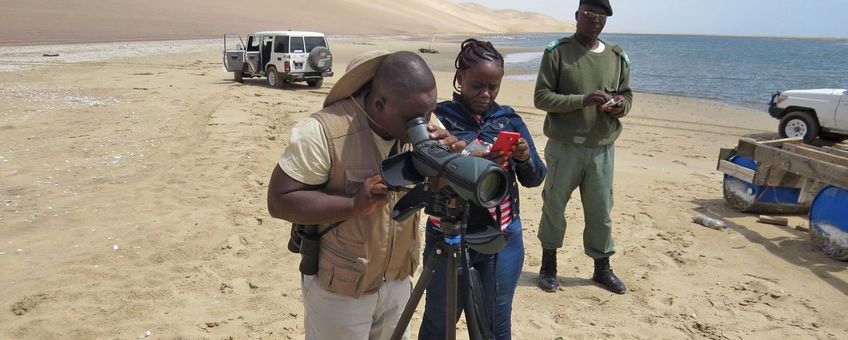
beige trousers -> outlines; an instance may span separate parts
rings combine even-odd
[[[363,340],[379,340],[390,339],[407,301],[411,295],[412,285],[410,278],[385,282],[376,292],[362,296],[357,299],[327,291],[320,284],[316,276],[307,275],[302,278],[302,288],[305,310],[305,340],[335,340],[340,339]],[[408,327],[404,335],[404,339],[409,339],[409,332]]]

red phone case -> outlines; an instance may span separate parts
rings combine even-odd
[[[520,133],[516,132],[505,131],[501,131],[494,145],[490,148],[490,152],[500,151],[503,152],[507,151],[511,151],[512,146],[518,143],[520,138],[521,138]]]

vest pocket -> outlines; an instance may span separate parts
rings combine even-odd
[[[358,297],[362,292],[360,288],[362,279],[366,269],[364,263],[360,262],[359,258],[343,253],[333,247],[322,246],[319,262],[319,267],[318,278],[323,287],[332,292],[343,295],[354,297]]]
[[[419,256],[421,256],[418,251],[418,247],[411,247],[413,248],[409,250],[408,255],[410,264],[409,268],[410,272],[407,275],[412,276],[415,272],[419,264]]]

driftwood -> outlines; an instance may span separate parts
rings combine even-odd
[[[782,226],[787,226],[788,224],[788,219],[784,217],[777,217],[765,215],[760,215],[758,221],[756,222],[775,225]]]

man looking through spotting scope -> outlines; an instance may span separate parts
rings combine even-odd
[[[612,225],[610,215],[613,204],[614,143],[621,132],[622,126],[619,120],[629,112],[633,99],[630,84],[629,58],[620,47],[598,39],[608,18],[613,14],[608,0],[581,0],[575,16],[577,21],[576,32],[573,36],[553,41],[545,50],[537,79],[534,101],[536,107],[547,112],[543,132],[549,139],[545,149],[545,158],[550,170],[543,189],[543,211],[538,233],[543,249],[539,281],[539,288],[552,293],[558,289],[556,250],[562,247],[566,226],[564,211],[572,192],[579,187],[585,216],[583,239],[585,253],[594,259],[593,280],[612,292],[623,294],[626,290],[624,283],[613,274],[608,260],[615,252],[611,235]]]
[[[299,224],[318,225],[323,234],[318,241],[317,263],[314,274],[302,276],[306,339],[386,339],[390,336],[411,293],[411,277],[419,261],[418,217],[399,222],[391,218],[392,207],[404,194],[388,190],[379,174],[380,164],[391,154],[400,153],[408,141],[406,122],[418,116],[429,120],[436,105],[436,80],[423,59],[414,53],[375,51],[356,56],[348,65],[347,72],[333,87],[325,100],[323,109],[301,122],[292,129],[290,143],[272,174],[269,184],[268,206],[271,216]],[[429,125],[430,137],[453,151],[460,151],[466,146],[439,126],[434,118]]]

